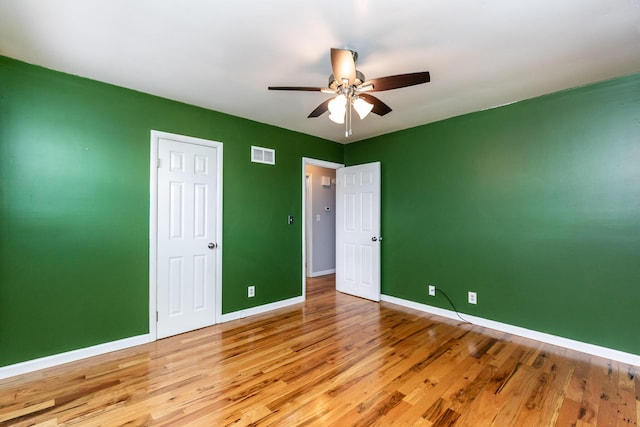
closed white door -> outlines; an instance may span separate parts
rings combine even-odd
[[[336,218],[336,290],[375,301],[380,301],[380,162],[365,164],[337,169]]]
[[[217,148],[159,138],[158,143],[158,211],[157,254],[157,337],[161,338],[212,325],[216,320],[215,298],[216,282],[216,251],[219,251],[217,239],[217,166]]]

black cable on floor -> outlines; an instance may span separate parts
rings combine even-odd
[[[439,288],[436,288],[436,292],[439,292],[443,294],[449,302],[456,314],[463,322],[470,324],[472,324],[473,323],[463,318],[458,311],[453,302],[445,292]]]

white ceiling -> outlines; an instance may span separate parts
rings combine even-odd
[[[344,143],[362,139],[593,82],[640,71],[640,0],[347,0],[332,2],[292,0],[0,0],[0,54],[27,62]],[[419,71],[431,71],[431,83],[374,94],[394,110],[383,118],[372,114],[363,121],[354,118],[352,138],[344,138],[344,127],[328,120],[327,114],[310,120],[305,117],[330,95],[312,92],[268,92],[268,85],[325,86],[331,71],[329,53],[331,47],[353,49],[359,53],[357,68],[368,78]]]

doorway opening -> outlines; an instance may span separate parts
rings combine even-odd
[[[302,167],[302,214],[302,264],[302,296],[306,299],[306,286],[307,278],[317,277],[335,273],[336,259],[335,207],[336,183],[335,178],[337,169],[344,167],[343,164],[308,158],[303,158]]]

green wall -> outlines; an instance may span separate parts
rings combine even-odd
[[[22,63],[5,57],[0,58],[0,366],[147,333],[148,329],[149,165],[150,129],[220,141],[224,143],[223,258],[223,312],[225,313],[301,295],[301,158],[305,156],[342,163],[343,147],[332,142],[192,106]],[[249,163],[251,144],[276,148],[277,166]],[[257,285],[256,297],[250,300],[245,296],[248,283]],[[293,213],[297,222],[287,226],[286,216]]]
[[[450,309],[444,296],[427,297],[427,284],[434,283],[449,294],[460,311],[485,318],[640,355],[640,184],[640,74],[625,77],[402,131],[346,146],[345,153],[346,164],[382,161],[382,290],[384,294]],[[478,291],[478,306],[466,304],[466,291]]]
[[[640,318],[640,180],[640,74],[398,132],[346,146],[208,110],[44,69],[0,56],[0,366],[148,333],[149,130],[153,129],[220,141],[224,143],[223,312],[227,313],[300,295],[301,261],[301,156],[351,164],[381,160],[383,177],[382,218],[383,228],[382,293],[450,309],[443,296],[427,297],[426,284],[434,283],[449,294],[462,312],[640,355],[637,327]],[[276,167],[249,163],[250,144],[277,149]],[[465,302],[468,289],[478,292],[479,305],[473,307]],[[257,285],[256,298],[246,298],[246,284]],[[285,223],[290,213],[298,220],[292,227]]]

